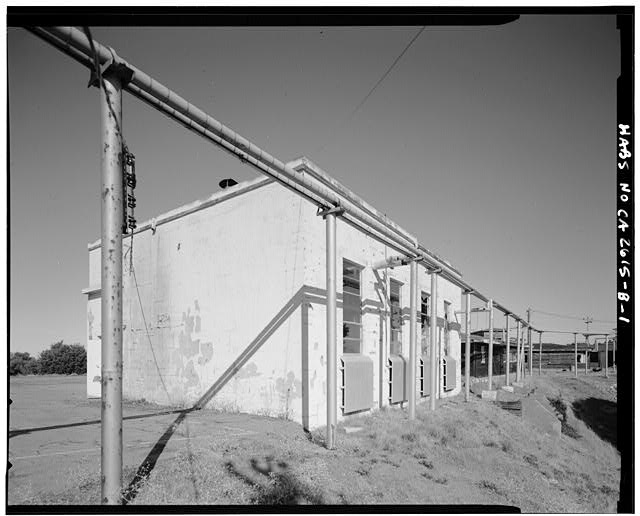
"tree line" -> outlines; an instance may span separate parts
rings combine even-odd
[[[9,375],[48,374],[86,374],[86,351],[84,347],[78,344],[64,344],[62,340],[51,345],[50,348],[41,352],[38,357],[33,357],[27,352],[20,352],[10,353],[9,370]]]

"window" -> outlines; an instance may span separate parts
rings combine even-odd
[[[402,284],[395,280],[390,280],[390,297],[391,319],[391,354],[400,354],[402,349],[402,314],[400,293]]]
[[[361,286],[360,279],[362,267],[343,259],[343,354],[361,352]]]
[[[429,351],[430,323],[430,295],[422,290],[421,295],[420,321],[421,323],[421,346],[423,355],[428,355]]]

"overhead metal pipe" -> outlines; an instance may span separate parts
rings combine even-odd
[[[326,329],[327,341],[326,345],[327,361],[327,406],[326,448],[331,449],[335,448],[335,436],[337,420],[337,389],[336,385],[337,369],[337,347],[336,328],[337,314],[336,291],[336,213],[327,213],[325,217],[326,227],[326,282],[327,300]]]
[[[505,383],[508,387],[510,384],[510,341],[509,314],[505,314],[505,323],[506,345],[506,378]]]
[[[466,332],[465,341],[465,401],[468,402],[470,398],[470,372],[471,362],[470,358],[471,352],[471,315],[470,310],[471,296],[471,292],[467,291],[466,294],[465,321],[465,328]]]
[[[410,262],[410,334],[408,382],[409,386],[408,399],[408,414],[409,420],[415,419],[416,403],[416,374],[417,360],[416,356],[417,324],[417,292],[418,288],[417,283],[418,281],[417,266],[416,260]]]
[[[436,407],[436,398],[438,390],[437,374],[438,370],[437,368],[438,364],[436,348],[437,346],[437,307],[438,301],[437,278],[439,273],[435,270],[433,270],[430,275],[431,283],[431,304],[430,327],[430,410],[434,411]]]
[[[488,389],[492,391],[493,362],[493,336],[494,332],[493,319],[493,303],[491,299],[488,301],[489,317],[489,333],[488,356]]]
[[[107,505],[120,505],[122,484],[122,225],[124,220],[123,201],[122,114],[120,79],[115,75],[109,75],[103,79],[104,88],[100,88],[100,99],[102,124],[101,173],[102,177],[100,195],[102,209],[101,234],[103,245],[101,251],[101,318],[102,322],[101,355],[101,473],[101,502]]]
[[[430,268],[440,268],[442,277],[465,290],[473,290],[477,298],[486,302],[487,298],[462,279],[457,271],[419,246],[416,240],[401,228],[372,213],[356,196],[340,185],[323,184],[316,178],[309,177],[303,172],[296,171],[216,120],[134,66],[118,57],[113,50],[93,40],[100,65],[115,58],[132,71],[132,79],[122,87],[127,91],[181,124],[227,150],[287,187],[323,207],[341,205],[345,210],[343,218],[353,224],[368,227],[378,233],[377,237],[398,251],[422,258]],[[26,28],[87,67],[91,67],[92,55],[89,40],[83,32],[73,27],[30,27]],[[508,310],[502,305],[495,304],[501,311]]]

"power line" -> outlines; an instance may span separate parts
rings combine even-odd
[[[349,122],[371,96],[389,74],[412,45],[425,29],[427,26],[423,26],[414,36],[404,48],[385,72],[372,88],[352,111],[339,125],[335,131],[333,131],[329,141],[316,149],[315,152],[320,152],[325,149],[330,142],[335,136],[335,135],[345,124]]]
[[[549,316],[561,318],[579,320],[584,321],[588,319],[592,322],[606,323],[611,324],[615,324],[615,321],[607,320],[601,320],[584,317],[573,316],[561,314],[539,310],[531,309],[531,312],[543,314]]]
[[[351,113],[347,119],[351,119],[378,87],[389,74],[399,61],[412,45],[421,34],[425,30],[426,26],[423,26],[414,36],[399,55],[396,58],[391,65],[382,76],[371,89],[363,99],[356,107]]]

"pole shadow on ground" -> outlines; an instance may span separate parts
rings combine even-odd
[[[607,441],[617,448],[617,403],[603,399],[589,397],[589,398],[577,400],[572,403],[573,412],[577,418],[581,420],[602,439]]]

